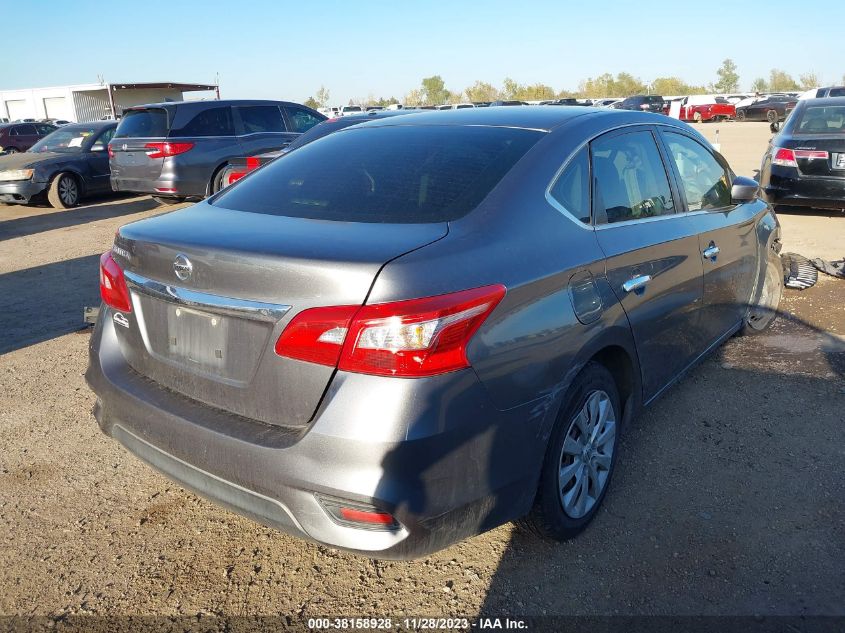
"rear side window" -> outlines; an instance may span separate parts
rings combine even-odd
[[[166,137],[168,130],[168,120],[166,110],[159,108],[146,109],[125,111],[115,134],[115,138],[139,138]]]
[[[305,109],[293,107],[287,107],[286,109],[291,125],[293,131],[299,133],[305,132],[324,120]]]
[[[689,137],[671,132],[663,132],[670,153],[679,173],[687,202],[688,210],[718,209],[731,206],[731,190],[729,174],[710,151]]]
[[[653,136],[650,132],[642,131],[601,138],[593,142],[591,149],[594,189],[593,200],[594,220],[597,225],[673,214],[675,210],[667,175]]]
[[[589,154],[586,147],[581,149],[569,163],[550,190],[549,193],[556,202],[575,218],[584,223],[589,224],[590,220],[590,205]]]
[[[278,106],[242,106],[236,107],[241,119],[244,134],[271,132],[286,132],[281,112]]]
[[[199,137],[222,136],[230,136],[234,135],[231,107],[226,106],[220,107],[210,108],[203,110],[194,116],[183,128],[171,131],[169,137]]]
[[[508,128],[434,126],[386,126],[371,128],[352,128],[329,135],[287,154],[224,191],[212,204],[216,206],[247,212],[326,220],[380,223],[427,223],[449,221],[465,215],[479,204],[523,155],[543,136],[543,132]]]
[[[832,88],[829,92],[828,96],[831,97],[836,97],[845,96],[845,88],[839,87],[841,88]]]

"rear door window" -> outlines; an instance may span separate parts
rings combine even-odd
[[[225,106],[205,109],[195,115],[183,128],[171,131],[169,137],[200,137],[223,136],[234,136],[234,130],[231,107]]]
[[[293,132],[301,133],[305,132],[324,120],[305,109],[294,107],[285,107],[291,127]]]
[[[675,213],[675,207],[665,169],[653,135],[646,130],[602,137],[592,143],[591,148],[593,188],[593,214],[595,224],[606,224],[666,215]]]
[[[278,106],[267,105],[269,106],[238,106],[236,109],[240,117],[243,130],[242,134],[265,133],[277,133],[286,131],[284,122],[281,111]]]
[[[150,108],[148,109],[136,109],[125,111],[116,131],[115,138],[143,138],[166,137],[168,130],[168,122],[167,111],[161,108]]]
[[[689,211],[724,208],[731,206],[731,180],[728,173],[711,152],[696,141],[684,135],[671,132],[663,132],[667,147],[680,176]]]
[[[545,134],[538,131],[508,128],[434,126],[385,126],[370,128],[351,128],[323,137],[272,162],[226,190],[212,203],[216,206],[254,213],[326,220],[381,223],[424,223],[449,221],[465,215],[482,201],[516,163]]]

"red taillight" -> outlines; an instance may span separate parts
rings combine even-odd
[[[275,350],[278,355],[333,366],[345,371],[387,376],[408,377],[432,376],[467,367],[466,348],[472,336],[504,296],[506,291],[505,286],[495,285],[445,295],[358,307],[346,306],[306,310],[293,319],[276,343]]]
[[[305,310],[297,315],[287,326],[276,343],[275,348],[276,353],[282,356],[329,366],[336,366],[338,362],[349,327],[350,321],[360,306],[337,306],[335,307],[322,307]]]
[[[190,142],[151,142],[145,144],[144,149],[149,158],[155,159],[160,158],[164,158],[178,155],[186,152],[190,150],[194,147],[194,143]]]
[[[794,151],[792,149],[784,148],[776,148],[772,163],[776,165],[788,167],[797,167]]]
[[[227,181],[226,185],[230,185],[244,177],[247,173],[244,171],[233,171],[228,174]]]
[[[111,144],[108,144],[107,148],[108,154],[108,155],[110,158],[114,158],[115,157],[115,153]]]
[[[111,255],[111,252],[105,252],[100,259],[100,292],[103,302],[112,307],[123,312],[131,312],[131,304],[128,290],[123,272]]]

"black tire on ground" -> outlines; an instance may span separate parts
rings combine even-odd
[[[51,182],[48,191],[48,202],[53,208],[60,209],[68,209],[78,205],[81,194],[79,180],[72,174],[67,172],[63,172],[56,175]]]
[[[773,110],[768,110],[766,114],[766,120],[771,124],[776,123],[778,120],[778,115],[777,111]]]
[[[213,195],[218,192],[224,188],[223,183],[223,177],[225,169],[225,165],[216,171],[213,176],[209,185],[209,195]]]
[[[701,123],[702,119],[702,115],[700,112],[696,111],[693,116],[695,122],[697,123]]]
[[[15,154],[19,152],[18,148],[13,147],[9,147],[4,149],[5,153],[10,154]]]
[[[152,196],[152,199],[156,202],[162,205],[169,205],[178,204],[184,202],[186,198],[180,197],[172,197]]]
[[[609,487],[618,451],[620,425],[622,421],[622,411],[618,390],[612,375],[604,366],[596,362],[589,362],[572,383],[553,429],[544,460],[534,504],[529,514],[517,522],[520,527],[544,538],[561,541],[574,537],[584,529],[594,517]],[[564,500],[575,492],[573,499],[577,498],[577,475],[564,474],[577,472],[579,465],[584,478],[600,456],[604,463],[601,468],[604,478],[597,495],[593,495],[592,505],[580,516],[573,516],[564,509]],[[609,408],[608,419],[596,426],[585,425],[590,429],[590,438],[583,434],[578,419],[597,395]],[[576,455],[579,440],[587,439],[586,452]],[[585,493],[595,492],[594,479],[589,477]],[[613,433],[609,440],[599,441],[609,433]]]
[[[739,110],[738,112],[737,110],[735,117],[737,121],[745,121],[746,117],[746,114],[744,110]]]
[[[771,249],[768,249],[768,260],[763,285],[744,319],[740,334],[744,336],[762,333],[770,327],[777,317],[779,304],[783,293],[784,281],[783,265],[780,256]]]

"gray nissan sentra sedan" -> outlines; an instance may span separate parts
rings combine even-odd
[[[164,474],[224,506],[297,536],[382,559],[418,557],[508,521],[519,520],[539,534],[559,540],[576,535],[594,517],[608,489],[625,423],[679,379],[686,370],[734,333],[757,333],[772,322],[781,296],[779,224],[752,179],[739,178],[701,136],[683,123],[655,114],[585,108],[524,107],[455,110],[373,121],[331,134],[270,163],[204,203],[122,227],[101,262],[102,311],[92,339],[87,380],[98,396],[95,414],[103,431]]]

